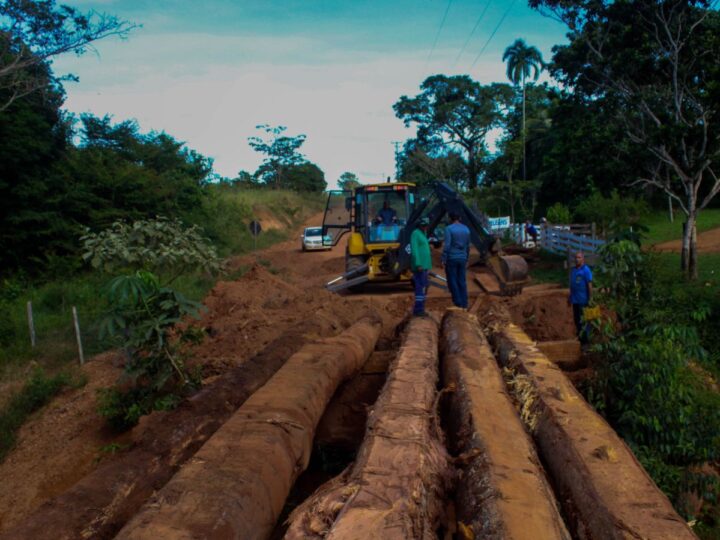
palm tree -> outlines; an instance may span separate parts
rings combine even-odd
[[[505,50],[502,58],[504,62],[507,62],[507,68],[506,73],[509,80],[514,84],[522,83],[522,92],[523,116],[522,123],[523,171],[523,180],[526,181],[526,163],[525,124],[526,120],[525,103],[525,85],[526,79],[532,75],[533,81],[537,81],[541,72],[545,65],[540,52],[536,47],[527,45],[523,39],[518,39]]]

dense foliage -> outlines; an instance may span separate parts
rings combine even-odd
[[[636,233],[615,236],[601,251],[602,261],[596,269],[598,300],[613,313],[596,325],[595,347],[603,361],[597,367],[598,375],[589,390],[589,397],[631,447],[658,484],[673,500],[677,508],[693,518],[686,494],[693,492],[714,502],[717,492],[710,477],[699,474],[701,466],[720,458],[720,394],[714,392],[703,377],[702,365],[707,355],[698,330],[710,312],[707,304],[678,301],[656,278],[652,258],[640,249]]]

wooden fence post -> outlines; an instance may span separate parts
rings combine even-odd
[[[592,222],[591,227],[591,236],[593,240],[596,239],[596,226],[595,222]]]
[[[76,307],[72,305],[72,313],[75,331],[77,344],[79,353],[80,365],[84,365],[84,356],[81,336],[78,317]]]
[[[30,337],[31,343],[31,347],[35,349],[36,343],[36,337],[34,325],[33,313],[32,306],[32,302],[28,300],[27,305],[27,315]]]

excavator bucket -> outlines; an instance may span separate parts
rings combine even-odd
[[[499,291],[502,296],[512,296],[521,293],[523,286],[528,282],[528,267],[526,262],[521,256],[515,255],[497,255],[488,256],[486,263],[498,281]]]

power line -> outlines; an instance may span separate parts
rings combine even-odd
[[[426,61],[424,69],[424,73],[426,73],[428,68],[429,62],[436,47],[442,30],[446,21],[449,10],[451,6],[453,0],[449,0],[445,11],[440,25],[437,32],[433,45]]]
[[[453,67],[456,66],[460,58],[464,52],[484,17],[492,1],[493,0],[488,0],[484,7],[473,28],[471,32],[457,56],[454,63]]]
[[[495,28],[482,48],[476,57],[470,68],[472,70],[484,52],[494,36],[497,32],[514,5],[517,0],[513,0],[505,12]]]

